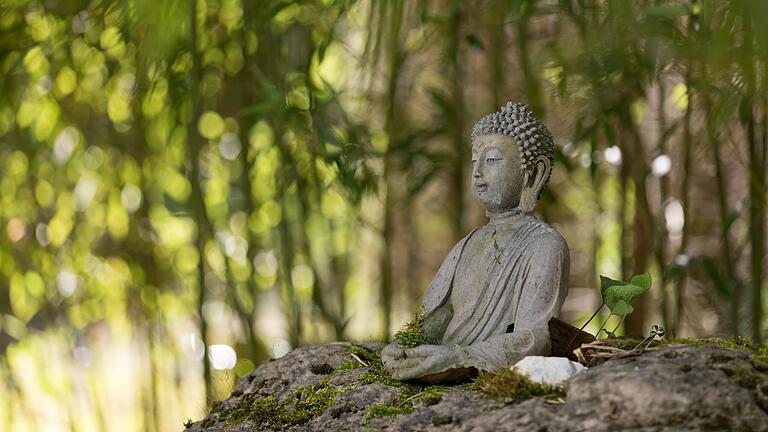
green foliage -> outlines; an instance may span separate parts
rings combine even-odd
[[[566,393],[565,387],[548,385],[531,381],[528,377],[510,368],[504,368],[492,373],[482,372],[470,387],[482,392],[489,397],[499,399],[506,399],[523,400],[535,397],[565,397]]]
[[[629,282],[614,280],[601,275],[601,292],[602,302],[589,319],[581,326],[582,331],[597,315],[604,306],[608,306],[611,313],[601,326],[596,335],[598,338],[602,331],[608,332],[608,337],[612,338],[616,337],[615,333],[618,326],[612,331],[604,330],[606,324],[611,315],[622,316],[619,326],[627,314],[633,313],[633,308],[631,304],[638,296],[646,292],[650,289],[652,283],[650,273],[647,272],[639,275],[633,276]]]
[[[623,316],[627,315],[633,312],[633,308],[631,305],[635,298],[649,290],[651,286],[651,278],[650,273],[646,272],[632,277],[630,281],[626,282],[614,280],[601,275],[601,293],[603,301],[610,310],[612,314]]]
[[[404,348],[413,348],[427,342],[427,336],[423,333],[423,328],[425,317],[424,308],[420,306],[415,313],[412,320],[405,324],[404,328],[396,333],[393,339]]]

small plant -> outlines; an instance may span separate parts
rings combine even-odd
[[[419,307],[415,313],[413,319],[409,322],[405,324],[404,328],[396,333],[394,337],[395,341],[403,347],[406,348],[413,348],[427,342],[427,338],[423,331],[423,326],[426,314],[425,315],[423,307]]]
[[[604,306],[607,306],[611,312],[601,326],[596,335],[599,336],[602,331],[605,331],[609,337],[615,337],[616,332],[626,316],[633,312],[633,308],[631,304],[635,298],[648,291],[652,284],[650,273],[647,272],[642,274],[633,276],[629,282],[614,280],[601,275],[601,294],[602,300],[600,305],[590,318],[582,325],[581,331],[593,320]],[[611,315],[621,316],[619,324],[612,331],[604,330],[604,327]]]
[[[634,349],[635,350],[640,349],[643,344],[646,346],[641,349],[645,349],[649,348],[652,343],[656,340],[660,340],[665,336],[665,331],[663,327],[658,325],[653,325],[649,336],[639,343]]]

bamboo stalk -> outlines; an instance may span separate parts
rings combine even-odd
[[[384,179],[383,202],[383,226],[382,230],[383,248],[380,258],[380,284],[379,291],[382,314],[382,340],[388,341],[391,324],[392,302],[392,272],[393,266],[392,249],[394,245],[394,238],[393,227],[395,206],[393,180],[395,173],[394,158],[392,147],[397,138],[397,128],[395,112],[397,87],[400,68],[400,61],[399,36],[402,24],[403,0],[394,0],[389,13],[388,79],[385,104],[386,108],[385,129],[389,142],[383,158],[383,175]]]
[[[687,250],[689,238],[691,213],[690,190],[690,181],[692,174],[692,154],[693,140],[691,122],[691,118],[693,110],[693,99],[692,66],[690,65],[686,68],[685,81],[687,96],[687,105],[683,121],[683,147],[684,157],[682,175],[683,176],[681,188],[681,205],[683,209],[683,226],[681,236],[681,242],[678,251],[678,255],[687,254]],[[687,279],[687,272],[684,272],[675,285],[675,312],[673,316],[673,321],[670,329],[670,333],[673,337],[678,335],[681,317],[683,312],[684,292]]]
[[[196,244],[197,250],[200,260],[197,270],[198,287],[197,310],[200,322],[199,326],[200,335],[205,351],[207,351],[208,343],[207,333],[208,325],[204,312],[206,298],[205,241],[209,238],[207,230],[209,223],[202,194],[200,170],[199,169],[201,144],[196,128],[200,112],[200,103],[198,89],[201,70],[200,56],[197,47],[197,2],[193,0],[190,4],[190,20],[189,49],[192,56],[192,68],[190,77],[189,96],[192,108],[192,115],[188,127],[189,156],[188,160],[189,178],[191,186],[191,201],[198,228]],[[211,366],[206,352],[203,358],[203,376],[206,394],[206,403],[210,404],[213,400],[211,377]]]

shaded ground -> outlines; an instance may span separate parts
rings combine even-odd
[[[553,395],[522,400],[489,398],[475,386],[419,387],[388,379],[377,365],[378,345],[365,345],[372,351],[342,343],[300,347],[284,357],[262,365],[238,383],[230,398],[217,405],[204,420],[189,425],[188,431],[230,431],[275,430],[307,431],[382,430],[405,431],[457,430],[464,431],[716,431],[768,431],[768,364],[747,352],[711,346],[673,345],[642,353],[634,352],[618,356],[573,378],[568,384],[566,398]]]

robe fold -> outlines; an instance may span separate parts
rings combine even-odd
[[[442,337],[441,344],[456,346],[460,354],[460,364],[489,371],[504,367],[528,355],[549,355],[551,349],[548,327],[549,319],[558,314],[567,293],[567,280],[569,268],[569,254],[567,244],[559,233],[531,214],[522,214],[489,224],[472,232],[456,244],[444,261],[427,290],[423,299],[423,307],[428,319],[438,310],[450,305],[454,311]]]

